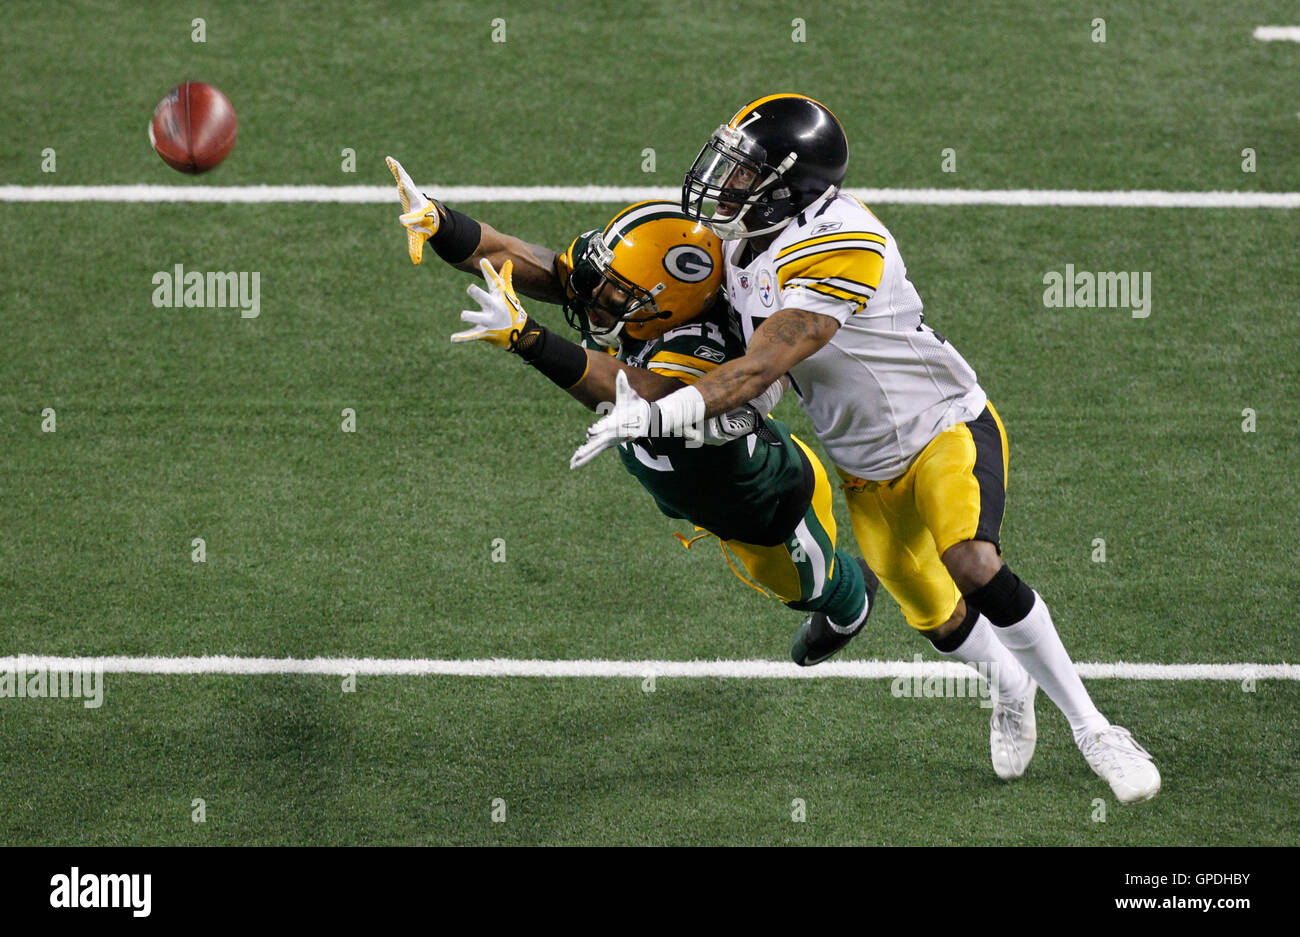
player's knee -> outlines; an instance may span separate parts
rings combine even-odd
[[[942,561],[963,595],[976,591],[990,582],[1004,565],[995,545],[989,542],[980,540],[971,540],[955,544],[947,549],[942,556]]]
[[[1004,564],[983,586],[965,593],[964,598],[968,606],[976,609],[997,627],[1008,627],[1024,620],[1033,608],[1037,600],[1035,592]]]
[[[966,606],[964,600],[959,599],[957,605],[948,619],[937,627],[922,632],[927,638],[933,642],[948,636],[962,624],[966,614]]]
[[[963,600],[959,600],[956,607],[948,620],[938,627],[922,632],[927,639],[941,652],[950,652],[961,646],[975,625],[979,612]]]

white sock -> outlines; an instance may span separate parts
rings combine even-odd
[[[1021,621],[1006,627],[991,628],[997,638],[1018,660],[1067,718],[1077,744],[1088,735],[1106,728],[1110,724],[1094,705],[1056,631],[1049,611],[1042,597],[1035,591],[1035,601],[1029,613]]]
[[[971,665],[984,664],[993,668],[981,674],[987,678],[994,677],[997,683],[996,691],[999,699],[1005,701],[1022,697],[1028,690],[1029,674],[1021,664],[999,640],[991,623],[981,614],[971,631],[961,645],[953,651],[938,651],[943,655]]]
[[[871,607],[871,603],[869,597],[864,594],[864,601],[861,611],[846,625],[842,625],[838,623],[828,615],[827,620],[831,629],[840,634],[852,634],[859,628],[867,617]]]

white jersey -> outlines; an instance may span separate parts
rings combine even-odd
[[[746,246],[744,240],[728,246],[724,254],[729,297],[747,346],[761,322],[780,308],[796,308],[829,316],[842,324],[828,344],[790,370],[793,387],[832,460],[847,473],[869,480],[884,481],[898,477],[935,435],[956,424],[978,418],[987,401],[972,368],[948,342],[923,322],[921,301],[891,234],[863,204],[842,193],[816,201],[780,232],[771,245],[743,268],[734,263]]]

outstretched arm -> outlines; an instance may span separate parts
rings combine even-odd
[[[481,308],[462,312],[461,319],[472,327],[452,335],[452,342],[484,341],[515,353],[588,408],[595,409],[599,403],[615,401],[617,375],[626,374],[630,384],[646,400],[656,400],[684,387],[682,381],[644,369],[630,367],[607,353],[586,349],[546,329],[527,315],[513,289],[513,262],[506,261],[499,273],[484,259],[476,270],[488,286],[486,291],[476,285],[469,285],[468,292]]]
[[[588,429],[586,442],[576,450],[571,461],[571,469],[585,465],[606,449],[643,433],[645,426],[656,426],[662,435],[671,436],[702,427],[707,419],[720,416],[758,396],[799,362],[810,356],[830,341],[840,324],[832,317],[794,308],[785,308],[772,315],[756,329],[745,355],[721,365],[695,383],[658,400],[652,405],[628,395],[626,412],[618,400],[613,410],[597,421]]]
[[[631,367],[608,353],[585,349],[588,361],[588,367],[583,379],[576,385],[567,389],[568,393],[591,410],[596,410],[600,403],[611,403],[615,400],[617,375],[624,372],[631,386],[644,399],[654,401],[662,398],[687,385],[679,379],[656,373],[648,369]],[[550,339],[568,341],[551,333]]]
[[[594,410],[603,402],[628,407],[635,400],[645,407],[688,386],[678,379],[643,368],[630,367],[607,353],[590,350],[549,331],[528,317],[511,285],[512,263],[508,260],[499,273],[485,260],[478,269],[489,290],[471,284],[467,291],[481,308],[463,311],[460,318],[472,327],[452,335],[452,342],[482,341],[511,351],[587,407]],[[779,400],[785,384],[779,380],[745,405],[706,422],[702,429],[702,442],[722,444],[749,434],[761,423],[762,417]]]
[[[755,330],[745,355],[722,364],[693,385],[704,400],[705,416],[714,416],[740,405],[757,396],[801,361],[809,357],[829,342],[839,327],[839,323],[829,316],[793,308],[778,310]]]
[[[509,261],[513,266],[513,285],[518,292],[529,298],[558,305],[564,301],[564,288],[556,269],[556,252],[546,247],[530,243],[498,231],[487,223],[478,222],[480,234],[477,246],[468,257],[452,264],[457,269],[480,276],[479,263],[485,259],[498,271]]]
[[[408,252],[413,264],[421,264],[426,241],[445,262],[460,270],[482,276],[478,265],[485,259],[499,270],[508,262],[513,264],[515,288],[528,297],[560,305],[564,299],[564,286],[556,269],[556,252],[503,233],[425,196],[414,184],[409,175],[397,160],[387,156],[386,162],[395,179],[403,212],[398,219],[406,229]]]

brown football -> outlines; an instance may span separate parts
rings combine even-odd
[[[163,161],[176,170],[191,174],[205,172],[217,166],[227,157],[234,145],[238,129],[237,117],[229,100],[220,90],[203,82],[185,82],[172,90],[158,103],[149,127],[150,143]]]

